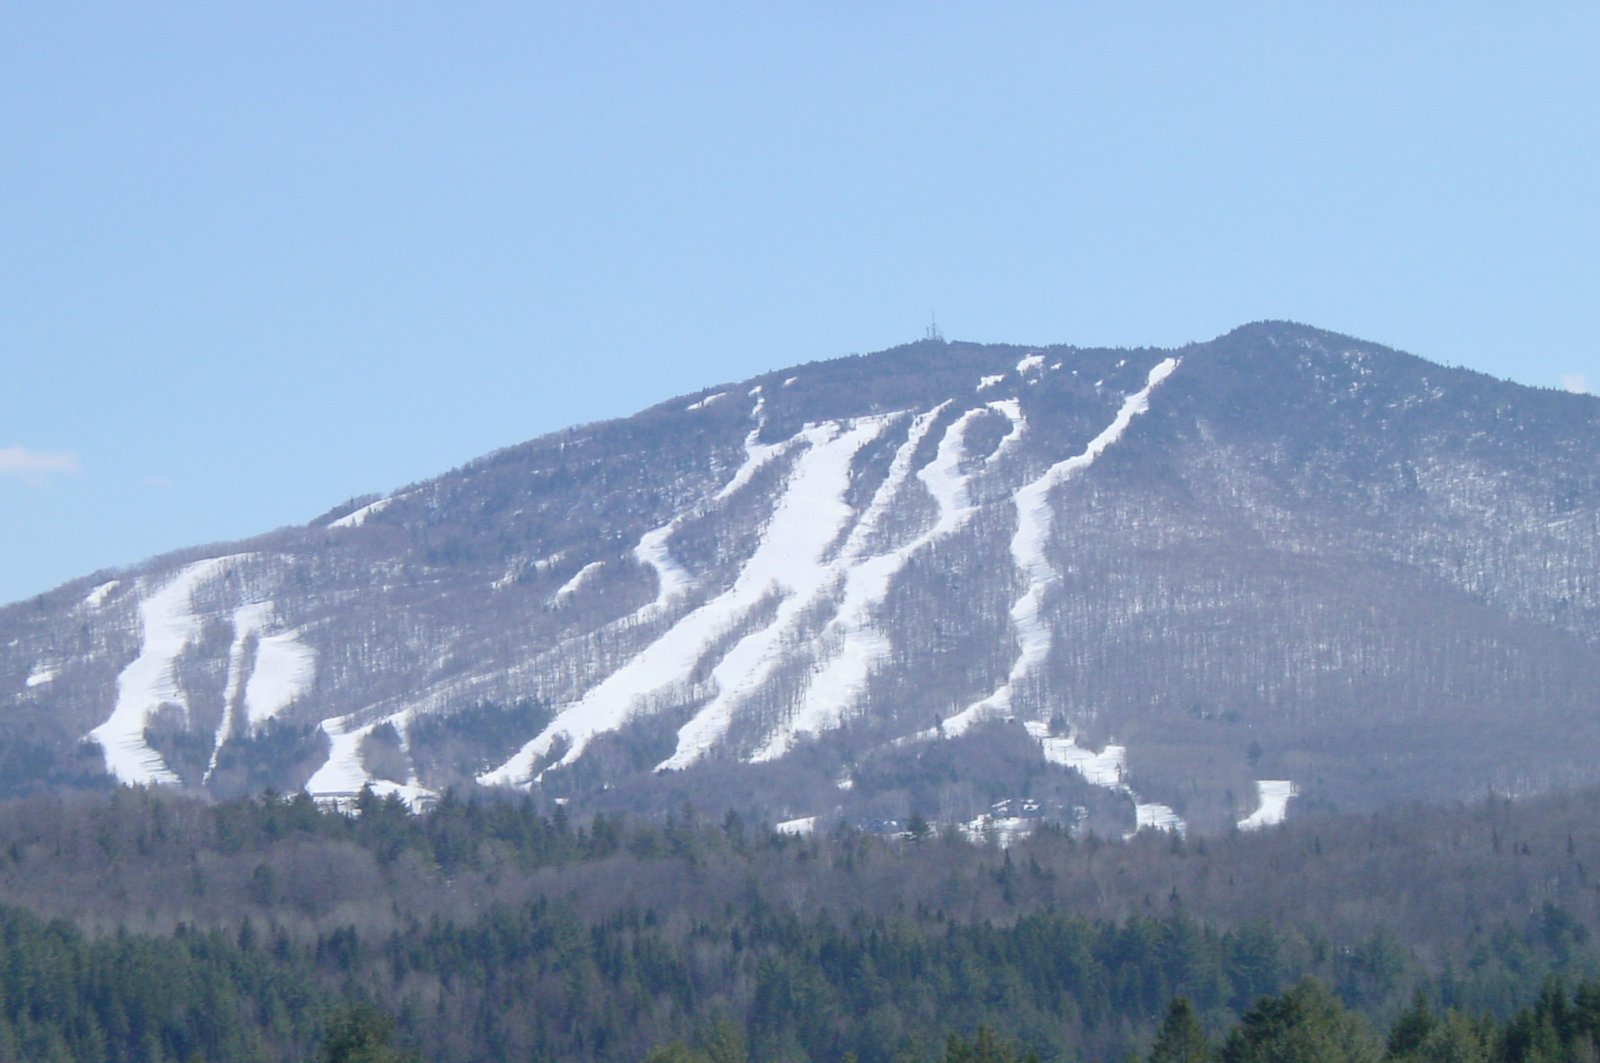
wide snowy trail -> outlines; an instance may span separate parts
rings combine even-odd
[[[696,666],[727,634],[746,622],[774,594],[781,596],[779,616],[758,628],[758,632],[786,619],[795,599],[805,600],[817,589],[818,562],[839,537],[852,512],[845,501],[851,464],[857,452],[885,429],[890,417],[863,419],[848,427],[836,424],[808,427],[798,437],[805,449],[795,461],[779,501],[756,550],[731,588],[683,617],[647,647],[559,713],[547,727],[504,764],[478,778],[485,785],[523,785],[551,767],[565,765],[579,758],[595,736],[618,729],[653,699],[670,691],[688,697],[689,680]],[[562,746],[560,758],[536,773],[535,765]],[[665,554],[666,536],[651,545]],[[766,453],[751,454],[750,462],[766,460]]]
[[[199,588],[222,574],[235,559],[218,558],[192,563],[139,604],[142,643],[139,655],[123,669],[117,680],[117,699],[110,717],[88,734],[101,747],[108,771],[121,782],[138,785],[181,784],[180,779],[145,739],[148,725],[163,706],[173,706],[187,718],[190,705],[175,676],[178,658],[200,634],[201,618],[193,611],[192,598]]]

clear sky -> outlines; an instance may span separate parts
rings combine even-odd
[[[920,336],[933,312],[949,338],[1027,343],[1179,345],[1264,317],[1300,320],[1540,387],[1600,385],[1600,3],[865,3],[800,3],[6,3],[0,16],[0,602],[163,551],[303,522],[344,499],[426,478],[503,445],[784,365],[887,347]]]

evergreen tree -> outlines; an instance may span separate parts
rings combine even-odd
[[[392,1046],[393,1020],[376,1009],[363,1004],[340,1010],[330,1022],[327,1033],[317,1055],[317,1063],[414,1063],[411,1057]]]
[[[1349,1012],[1320,981],[1308,976],[1283,996],[1263,999],[1245,1014],[1225,1042],[1221,1055],[1222,1063],[1377,1063],[1383,1056],[1375,1035],[1360,1017]]]
[[[1179,996],[1173,1000],[1166,1017],[1157,1035],[1148,1058],[1148,1063],[1203,1063],[1210,1058],[1211,1050],[1206,1035],[1192,1004],[1187,997]]]

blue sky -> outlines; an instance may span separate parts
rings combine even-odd
[[[0,602],[21,599],[75,577],[172,549],[303,522],[344,499],[426,478],[493,449],[577,422],[620,416],[669,396],[795,363],[882,348],[920,336],[933,312],[950,338],[1023,343],[1179,344],[1265,317],[1297,319],[1537,386],[1600,387],[1600,116],[1600,5],[1226,3],[284,4],[7,4],[0,18]]]

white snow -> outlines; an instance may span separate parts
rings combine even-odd
[[[146,597],[138,606],[143,638],[139,655],[119,674],[117,700],[110,717],[88,734],[101,746],[108,772],[123,782],[133,784],[178,784],[180,779],[145,741],[145,728],[163,705],[174,705],[187,717],[189,707],[185,695],[177,686],[175,669],[178,657],[200,633],[201,621],[192,610],[192,596],[201,586],[222,574],[235,559],[228,556],[196,562],[185,566],[159,591]]]
[[[375,796],[384,797],[395,793],[410,806],[416,808],[437,795],[420,785],[414,774],[403,784],[373,777],[363,764],[361,756],[362,743],[373,730],[385,723],[392,724],[401,737],[402,748],[406,750],[410,710],[402,711],[356,728],[350,716],[325,720],[318,727],[330,740],[329,758],[304,785],[305,792],[320,800],[341,799],[354,796],[364,787],[370,786]]]
[[[235,609],[232,618],[234,637],[230,648],[224,705],[206,775],[207,779],[214,770],[223,745],[234,736],[240,717],[251,731],[283,711],[311,688],[315,675],[316,651],[299,640],[298,630],[268,633],[275,624],[275,605],[270,601],[245,605]]]
[[[782,386],[786,388],[792,386],[799,378],[796,376],[792,376],[787,378],[783,381]]]
[[[1256,830],[1281,823],[1286,819],[1288,801],[1297,794],[1297,789],[1291,780],[1258,780],[1256,784],[1258,795],[1258,807],[1250,816],[1238,822],[1238,828],[1245,831]]]
[[[1166,831],[1173,831],[1181,835],[1186,832],[1186,823],[1170,807],[1159,803],[1136,803],[1136,830],[1151,829]]]
[[[1055,636],[1044,614],[1045,599],[1060,577],[1047,551],[1055,536],[1051,491],[1085,471],[1125,433],[1135,417],[1147,411],[1151,393],[1177,368],[1178,360],[1170,357],[1149,370],[1144,388],[1125,398],[1111,424],[1094,437],[1081,453],[1058,462],[1016,492],[1017,526],[1010,545],[1013,561],[1024,577],[1025,588],[1010,610],[1011,625],[1017,641],[1017,655],[1006,680],[989,695],[947,719],[938,728],[913,736],[913,740],[959,736],[984,719],[1015,714],[1014,693],[1036,674],[1048,658]],[[1045,760],[1079,771],[1089,783],[1132,794],[1123,781],[1126,771],[1126,748],[1113,744],[1098,752],[1079,746],[1075,736],[1051,737],[1048,725],[1038,721],[1024,721],[1030,734],[1039,741]],[[1144,818],[1164,824],[1163,829],[1182,829],[1182,820],[1163,805],[1140,805],[1135,797],[1137,823],[1144,827]]]
[[[809,816],[788,820],[775,825],[774,830],[779,833],[801,836],[813,833],[817,824],[818,816]]]
[[[1025,373],[1042,368],[1046,360],[1043,355],[1036,353],[1025,357],[1018,362],[1015,368],[1018,373]]]
[[[910,541],[877,556],[864,554],[887,509],[909,477],[912,462],[921,443],[948,403],[918,416],[892,462],[888,475],[852,533],[835,568],[843,568],[844,588],[836,613],[815,643],[822,654],[833,651],[815,667],[800,706],[751,757],[752,762],[764,762],[786,755],[801,736],[819,734],[839,724],[858,703],[874,666],[888,655],[892,646],[872,620],[889,592],[893,579],[917,551],[960,528],[975,512],[968,499],[967,478],[960,470],[967,428],[983,407],[966,411],[944,432],[934,458],[915,475],[939,507],[934,522]]]
[[[839,566],[825,560],[828,551],[850,525],[854,512],[845,499],[854,455],[883,431],[889,418],[871,418],[829,440],[816,439],[799,461],[758,547],[746,563],[730,594],[744,611],[774,591],[783,596],[773,620],[739,640],[711,672],[715,695],[679,732],[677,749],[657,770],[677,770],[688,766],[708,752],[726,732],[738,703],[762,687],[789,647],[784,639],[817,595],[835,584]]]
[[[693,412],[704,408],[714,402],[725,397],[728,393],[724,391],[709,395],[686,407],[685,412]]]
[[[989,695],[943,722],[942,731],[949,738],[963,733],[980,720],[1012,712],[1014,691],[1046,662],[1054,636],[1043,614],[1044,598],[1060,578],[1046,551],[1054,536],[1054,513],[1050,501],[1050,492],[1086,470],[1125,433],[1134,418],[1148,410],[1150,394],[1176,369],[1179,360],[1169,357],[1150,370],[1144,388],[1125,399],[1111,424],[1094,437],[1081,453],[1058,462],[1016,492],[1017,527],[1011,542],[1012,559],[1025,578],[1025,591],[1013,604],[1010,615],[1019,651],[1006,681]]]
[[[103,607],[107,598],[121,585],[121,580],[112,580],[101,584],[92,589],[82,602],[83,606],[96,610]]]
[[[360,508],[343,517],[329,523],[326,527],[343,529],[360,527],[372,516],[380,512],[392,503],[393,498],[383,498]]]
[[[57,676],[57,670],[41,663],[35,665],[25,681],[25,688],[33,689],[53,681]]]
[[[224,689],[224,708],[213,743],[213,749],[206,773],[207,781],[214,771],[222,748],[232,738],[235,728],[236,709],[243,696],[243,688],[249,669],[248,653],[252,639],[269,619],[272,611],[271,603],[258,603],[237,608],[233,616],[234,638],[230,648],[227,680]]]
[[[637,560],[655,570],[658,580],[658,589],[656,599],[644,608],[640,613],[651,613],[665,608],[673,598],[692,587],[692,579],[671,555],[667,542],[676,531],[680,520],[674,519],[643,534],[633,553]]]
[[[1046,762],[1077,770],[1091,785],[1114,789],[1122,788],[1126,767],[1126,748],[1112,743],[1099,753],[1080,747],[1072,737],[1041,738],[1041,745]]]
[[[584,565],[556,591],[550,600],[553,605],[559,605],[574,594],[583,584],[586,580],[603,568],[604,562],[597,561]]]
[[[1038,822],[1036,818],[1004,816],[985,814],[961,825],[962,833],[972,842],[982,844],[992,841],[1001,848],[1007,848],[1031,834]]]
[[[749,431],[744,445],[745,459],[734,475],[715,495],[715,500],[720,501],[727,499],[750,482],[754,475],[770,461],[784,452],[796,442],[793,438],[773,444],[763,444],[758,441],[760,427]]]
[[[516,785],[535,780],[534,765],[561,745],[564,751],[552,767],[575,761],[595,736],[617,728],[656,696],[673,689],[685,694],[684,683],[704,655],[775,593],[781,598],[776,614],[766,624],[740,639],[717,664],[709,684],[713,698],[680,732],[677,752],[662,767],[699,756],[700,746],[724,728],[734,698],[759,683],[771,664],[770,650],[830,574],[821,559],[839,537],[852,514],[845,500],[853,456],[884,429],[889,417],[858,420],[853,426],[833,424],[805,427],[795,444],[805,447],[790,469],[784,491],[754,551],[731,588],[690,612],[649,645],[573,703],[568,704],[544,730],[501,766],[478,777],[485,785]],[[659,565],[665,552],[665,534],[641,544],[641,553]],[[672,582],[664,573],[661,601]]]
[[[996,374],[982,376],[976,390],[980,392],[998,384],[1005,379],[1005,374]]]
[[[275,717],[310,690],[315,676],[316,654],[314,649],[299,640],[299,631],[285,631],[261,636],[256,643],[254,666],[244,689],[243,698],[246,718],[253,728]]]
[[[1005,399],[988,402],[988,408],[1004,415],[1011,421],[1012,426],[1007,435],[1002,438],[987,460],[991,463],[1003,455],[1022,435],[1026,427],[1026,420],[1022,411],[1020,401],[1016,399]]]

